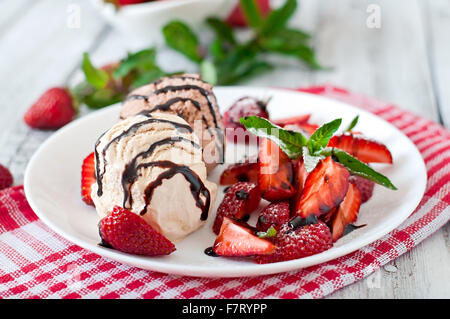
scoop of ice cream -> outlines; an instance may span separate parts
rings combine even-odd
[[[203,159],[207,166],[208,172],[218,164],[223,162],[224,146],[224,140],[223,136],[224,128],[215,95],[212,91],[213,86],[205,82],[200,79],[199,75],[193,74],[184,74],[175,76],[162,78],[150,84],[138,88],[130,93],[124,102],[120,114],[122,119],[135,115],[143,111],[154,112],[171,112],[182,117],[193,127],[196,134],[200,139],[203,149]]]
[[[114,206],[118,205],[140,215],[154,228],[171,241],[178,241],[204,224],[213,205],[217,191],[217,185],[206,180],[207,174],[205,164],[202,160],[202,148],[190,125],[179,116],[168,113],[154,113],[146,115],[138,115],[119,122],[99,138],[95,147],[97,183],[92,186],[92,198],[99,216],[104,217],[111,212]]]

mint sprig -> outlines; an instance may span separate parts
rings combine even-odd
[[[329,141],[333,135],[340,127],[342,119],[336,119],[321,126],[308,139],[300,133],[282,128],[272,123],[266,119],[254,116],[240,118],[240,121],[250,133],[263,138],[267,138],[275,143],[292,159],[297,159],[303,156],[305,167],[309,173],[312,171],[319,161],[329,156],[347,168],[352,174],[360,176],[390,189],[395,190],[397,189],[393,183],[385,176],[377,172],[369,166],[340,149],[327,147]]]
[[[98,69],[94,67],[90,60],[88,53],[84,53],[83,56],[82,65],[82,69],[85,75],[87,82],[91,84],[94,87],[98,89],[103,89],[107,84],[109,80],[109,76],[107,72],[101,69]]]

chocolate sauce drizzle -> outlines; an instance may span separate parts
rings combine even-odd
[[[207,219],[210,206],[210,193],[203,183],[199,176],[187,166],[183,165],[179,165],[169,161],[155,161],[157,162],[144,163],[137,166],[136,170],[143,168],[154,167],[167,168],[167,170],[163,172],[152,182],[147,186],[144,192],[145,196],[145,205],[139,214],[142,215],[147,212],[147,208],[152,198],[154,190],[161,185],[164,179],[169,179],[178,174],[182,174],[190,184],[190,189],[196,203],[196,206],[200,208],[202,212],[200,219],[202,221]],[[205,201],[203,202],[200,196],[201,195],[205,196]]]
[[[193,141],[183,137],[179,136],[175,136],[173,137],[169,137],[158,141],[150,145],[148,149],[136,155],[125,167],[122,177],[122,186],[124,195],[123,204],[123,208],[131,207],[133,202],[131,194],[131,189],[134,183],[138,177],[138,172],[137,163],[138,159],[142,158],[142,159],[146,158],[154,152],[156,148],[165,145],[173,145],[176,143],[185,142],[189,143],[194,147],[201,150],[201,146]]]
[[[190,125],[180,123],[164,119],[152,118],[151,115],[146,115],[148,118],[143,121],[131,125],[128,129],[124,131],[119,135],[115,137],[103,148],[102,153],[104,160],[103,166],[103,170],[104,171],[100,172],[99,163],[98,146],[100,139],[97,141],[95,149],[96,165],[96,175],[98,187],[97,195],[100,197],[103,193],[103,186],[102,181],[106,168],[105,154],[109,147],[123,138],[135,134],[138,129],[145,125],[152,123],[165,123],[170,124],[177,129],[181,129],[186,130],[192,134],[193,130]]]

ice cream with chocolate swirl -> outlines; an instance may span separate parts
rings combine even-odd
[[[202,147],[191,126],[184,120],[175,114],[154,112],[144,112],[117,123],[100,137],[95,146],[96,170],[97,183],[92,186],[92,197],[99,216],[104,217],[117,205],[128,209],[144,218],[153,228],[172,241],[178,241],[204,224],[216,198],[217,186],[206,179],[207,175],[206,166],[202,159]]]
[[[178,115],[185,119],[193,128],[196,135],[200,138],[203,149],[203,159],[207,166],[208,172],[219,163],[223,162],[224,150],[224,128],[215,95],[212,90],[213,86],[200,79],[199,75],[193,74],[185,74],[162,78],[150,84],[138,88],[130,93],[124,102],[119,116],[123,119],[133,116],[144,110],[151,112],[170,112]]]

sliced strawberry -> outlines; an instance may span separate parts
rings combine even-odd
[[[86,204],[94,206],[91,196],[91,188],[94,183],[96,183],[95,168],[95,161],[94,152],[90,153],[84,160],[82,165],[81,178],[81,191],[82,199]]]
[[[305,257],[320,253],[332,247],[332,242],[330,230],[325,223],[319,221],[316,223],[298,227],[293,227],[288,223],[283,225],[273,241],[277,248],[272,254],[255,257],[255,262],[262,264],[291,260]]]
[[[375,183],[371,181],[359,176],[354,175],[350,177],[349,181],[355,185],[358,189],[360,191],[361,197],[361,203],[365,203],[366,202],[372,197],[375,184]]]
[[[279,230],[281,226],[289,221],[290,215],[289,202],[285,201],[280,202],[272,203],[267,206],[263,210],[260,214],[257,222],[256,227],[258,231],[265,232],[272,226],[277,230]]]
[[[286,125],[290,125],[303,124],[307,123],[309,119],[311,116],[311,114],[305,114],[301,115],[287,118],[284,118],[276,120],[272,120],[273,123],[279,126],[283,127]]]
[[[153,256],[158,255],[167,255],[175,251],[175,245],[166,238],[151,227],[143,218],[136,214],[120,207],[116,206],[111,213],[100,221],[99,226],[99,233],[104,245],[113,247],[115,249],[128,253],[139,255]]]
[[[361,203],[361,195],[358,189],[355,185],[351,183],[348,189],[348,191],[344,199],[333,216],[331,220],[332,238],[334,242],[338,240],[344,233],[345,229],[347,225],[355,222],[357,218],[359,211]]]
[[[328,146],[338,148],[344,151],[357,158],[361,161],[367,163],[392,163],[393,162],[391,153],[386,146],[378,142],[370,140],[360,136],[356,136],[351,134],[344,134],[333,136],[329,142]]]
[[[298,159],[300,160],[293,161],[294,165],[295,177],[295,181],[294,186],[296,190],[296,193],[293,198],[292,196],[291,203],[292,210],[295,210],[296,204],[300,199],[302,195],[307,176],[308,176],[308,172],[307,172],[302,159]]]
[[[231,185],[240,182],[251,182],[256,184],[258,181],[259,168],[259,164],[255,161],[251,159],[244,161],[246,162],[233,164],[229,166],[223,172],[220,177],[220,185]]]
[[[215,220],[213,226],[213,230],[215,234],[218,234],[224,218],[227,217],[237,219],[244,219],[252,213],[259,205],[261,198],[261,194],[257,185],[249,182],[239,182],[228,188],[221,203],[218,208]]]
[[[276,248],[270,241],[258,237],[254,235],[252,230],[245,224],[236,222],[229,218],[225,217],[221,226],[219,234],[214,243],[213,248],[214,253],[221,256],[236,257],[271,254]]]
[[[310,172],[306,179],[303,192],[300,199],[297,203],[295,213],[301,217],[306,218],[312,215],[319,216],[330,212],[333,208],[338,206],[344,198],[349,186],[349,179],[350,175],[347,169],[339,163],[334,162],[330,156],[319,162],[312,172]]]
[[[263,198],[270,201],[279,201],[288,199],[295,195],[295,189],[293,185],[294,178],[293,165],[288,156],[273,142],[268,139],[262,139],[260,144],[259,157],[260,167],[258,179]]]

